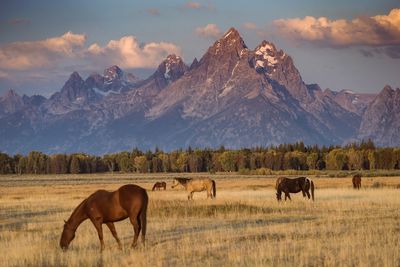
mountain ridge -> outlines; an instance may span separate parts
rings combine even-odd
[[[0,97],[0,125],[15,125],[0,130],[0,149],[10,153],[25,152],[34,149],[52,153],[80,151],[94,153],[106,153],[138,147],[147,149],[157,147],[169,150],[187,146],[216,146],[223,145],[237,148],[245,146],[264,145],[303,141],[310,144],[340,144],[366,137],[376,138],[382,135],[375,135],[367,130],[376,131],[376,127],[367,124],[364,115],[382,110],[371,111],[371,106],[378,96],[345,91],[335,92],[328,89],[323,91],[317,84],[305,84],[291,57],[272,43],[264,40],[252,50],[248,48],[237,30],[231,27],[222,37],[209,47],[200,60],[194,59],[190,66],[186,65],[181,57],[176,55],[168,55],[147,79],[141,80],[114,65],[104,70],[103,75],[92,74],[84,80],[77,72],[73,72],[60,91],[47,98],[32,98],[9,92],[7,97]],[[395,131],[391,135],[391,140],[399,134]]]

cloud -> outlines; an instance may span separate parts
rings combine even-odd
[[[151,15],[155,16],[159,16],[160,14],[160,13],[159,9],[155,8],[150,8],[146,10],[148,14],[149,13]]]
[[[184,7],[188,9],[198,9],[202,8],[202,5],[200,3],[196,2],[189,2],[185,4]]]
[[[167,55],[172,54],[181,55],[181,49],[173,43],[163,42],[153,42],[141,45],[134,36],[125,36],[117,40],[110,40],[106,46],[102,47],[95,43],[88,48],[86,55],[91,60],[95,62],[102,62],[105,64],[116,64],[124,68],[149,68],[156,67]]]
[[[116,64],[125,68],[151,68],[155,67],[169,54],[173,54],[181,55],[181,50],[177,45],[167,42],[153,42],[142,44],[133,36],[125,36],[117,40],[111,40],[104,46],[95,43],[87,47],[86,42],[86,35],[68,32],[60,36],[37,41],[33,41],[15,42],[0,46],[0,71],[20,71],[44,69],[63,68],[79,65],[87,69],[93,69],[93,64],[102,63],[104,66]]]
[[[206,26],[202,27],[197,27],[195,30],[195,32],[198,36],[209,39],[215,39],[221,36],[222,34],[221,30],[220,30],[216,24],[207,24]]]
[[[8,80],[14,84],[25,81],[26,82],[34,78],[37,80],[40,76],[44,79],[54,79],[56,73],[59,77],[63,77],[73,71],[99,71],[103,68],[114,65],[129,69],[136,68],[156,68],[166,56],[170,54],[182,55],[181,50],[177,45],[167,42],[151,42],[143,44],[138,41],[135,36],[124,36],[116,40],[111,40],[105,45],[101,45],[94,43],[89,46],[86,43],[86,35],[68,32],[63,35],[36,41],[28,41],[8,43],[0,46],[0,80]]]
[[[370,17],[365,16],[356,18],[350,21],[345,19],[331,20],[325,17],[317,17],[307,16],[303,18],[281,19],[275,20],[273,23],[279,31],[279,33],[291,39],[296,41],[312,43],[322,47],[342,48],[347,47],[361,46],[368,47],[385,47],[384,51],[387,55],[392,57],[397,55],[398,48],[392,48],[400,45],[400,9],[393,9],[386,15],[378,15]]]
[[[79,49],[83,47],[87,37],[83,34],[75,34],[71,32],[68,32],[60,36],[37,41],[15,42],[0,46],[0,68],[4,69],[21,70],[42,67],[47,67],[55,65],[58,62],[64,59],[73,57]]]
[[[216,9],[214,5],[212,3],[202,4],[198,2],[188,2],[183,5],[184,6],[179,7],[179,9],[188,10],[201,10],[216,11]]]
[[[257,29],[257,25],[255,23],[251,22],[245,22],[243,25],[244,28],[249,30],[253,30]]]

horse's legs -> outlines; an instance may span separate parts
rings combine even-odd
[[[309,200],[311,196],[310,195],[309,190],[307,190],[306,193],[308,197]]]
[[[100,242],[101,246],[101,250],[102,252],[105,248],[105,245],[103,239],[102,222],[100,220],[96,220],[96,218],[90,218],[90,219],[94,225],[98,233],[98,235]]]
[[[286,196],[291,202],[291,198],[289,192],[285,192],[285,202],[286,200]]]
[[[189,193],[188,196],[188,200],[193,200],[193,196],[194,192],[193,191]]]
[[[139,222],[137,214],[132,214],[131,216],[130,214],[130,219],[132,226],[133,224],[134,232],[134,238],[131,247],[134,248],[137,246],[137,242],[141,228],[140,221]]]
[[[300,190],[302,191],[303,198],[304,197],[306,197],[306,193],[305,189]]]
[[[118,244],[119,249],[122,250],[122,246],[117,234],[114,224],[111,222],[107,223],[106,224],[110,230],[113,236],[116,240]]]

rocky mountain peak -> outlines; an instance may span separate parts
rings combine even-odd
[[[123,70],[118,67],[117,65],[114,65],[104,70],[103,75],[106,83],[107,82],[112,82],[113,80],[122,79],[124,74]]]
[[[195,57],[191,64],[189,68],[191,69],[189,70],[191,70],[197,67],[199,63],[197,58]]]
[[[234,40],[240,41],[242,39],[239,32],[233,27],[231,27],[223,36],[221,39],[231,40],[236,41]]]
[[[237,30],[234,28],[230,28],[224,35],[211,46],[206,54],[210,54],[213,56],[223,56],[228,55],[233,52],[239,55],[242,50],[247,48],[247,47],[244,41]]]
[[[165,80],[167,83],[172,82],[180,78],[189,68],[183,61],[181,57],[174,54],[170,54],[172,55],[168,55],[166,59],[159,65],[157,71],[156,70],[156,75],[162,75]]]
[[[390,86],[386,85],[372,102],[368,106],[363,116],[359,132],[358,139],[365,139],[372,138],[376,144],[388,146],[398,146],[400,133],[400,89],[393,90]]]
[[[82,78],[78,72],[76,71],[75,71],[70,75],[69,80],[73,79],[71,80],[82,80]]]
[[[61,93],[56,93],[50,98],[52,99],[61,98],[58,100],[60,100],[65,103],[69,102],[73,102],[77,100],[81,96],[86,95],[88,90],[86,89],[84,80],[83,80],[79,74],[76,71],[71,74],[69,78],[62,88],[60,92]]]
[[[277,71],[278,65],[282,63],[287,55],[281,50],[279,51],[278,52],[274,44],[265,40],[263,40],[261,44],[256,47],[254,51],[255,57],[255,63],[254,61],[255,69],[259,72],[265,72],[269,74],[275,73]]]
[[[19,96],[13,89],[10,89],[6,91],[3,97],[4,98],[10,98],[14,97]]]
[[[391,86],[387,85],[382,89],[382,90],[379,95],[385,96],[389,96],[393,94],[395,91]]]
[[[74,71],[70,76],[69,78],[64,85],[63,89],[65,88],[72,87],[70,86],[74,87],[78,85],[80,85],[84,82],[82,78],[79,74],[78,72]]]
[[[24,104],[21,96],[17,94],[14,90],[10,89],[1,97],[0,98],[0,115],[3,113],[11,113],[16,111],[22,108]]]

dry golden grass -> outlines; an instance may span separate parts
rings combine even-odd
[[[170,181],[175,174],[140,175],[124,174],[103,174],[97,175],[0,176],[0,250],[3,254],[0,266],[198,266],[396,266],[400,266],[400,251],[398,247],[400,240],[400,177],[364,178],[362,189],[358,191],[351,189],[351,178],[313,178],[317,186],[315,203],[303,199],[300,194],[292,195],[293,202],[277,203],[274,189],[275,179],[271,177],[240,176],[233,174],[212,175],[217,182],[217,200],[206,200],[206,193],[195,193],[193,202],[186,201],[187,194],[182,190],[170,188]],[[84,222],[78,229],[75,239],[67,252],[63,253],[58,244],[63,224],[63,219],[67,219],[72,211],[84,198],[97,189],[115,190],[122,184],[135,183],[149,189],[156,180],[169,182],[167,191],[149,192],[148,230],[146,247],[139,246],[135,251],[129,248],[132,238],[132,227],[128,220],[116,223],[118,233],[125,247],[120,252],[110,232],[104,227],[106,250],[101,254],[96,231],[89,221]],[[370,187],[377,182],[384,186],[377,188]],[[202,173],[194,176],[207,176]],[[187,174],[177,176],[193,176]]]

